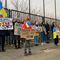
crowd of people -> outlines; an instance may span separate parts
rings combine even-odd
[[[50,43],[53,39],[53,28],[55,27],[55,23],[54,22],[51,24],[50,24],[46,22],[47,23],[42,22],[41,24],[36,23],[32,24],[33,29],[34,29],[39,32],[39,39],[42,46],[44,43]],[[21,40],[23,45],[25,43],[23,43],[25,39],[24,38],[20,38],[20,36],[18,35],[14,35],[14,33],[11,35],[13,35],[13,39],[11,40],[15,40],[11,42],[14,42],[11,44],[14,44],[16,49],[19,48],[21,48]],[[10,33],[7,31],[1,31],[0,29],[0,42],[3,42],[1,43],[0,44],[2,47],[2,51],[5,51],[5,37],[9,35]],[[24,52],[25,51],[24,53],[26,54],[26,49],[27,51],[26,47],[27,49],[27,45],[30,45],[28,46],[29,52],[31,55],[31,51],[30,46],[31,46],[29,42],[30,41],[27,41],[24,46],[25,46]],[[54,39],[54,44],[57,45],[58,41],[58,35],[56,39]],[[12,32],[14,32],[13,30]],[[36,35],[36,37],[37,37],[37,36]],[[37,40],[38,40],[38,39],[37,38]]]
[[[40,37],[42,42],[44,42],[49,43],[49,39],[53,39],[53,34],[54,22],[51,24],[47,23],[35,24],[35,30],[39,31],[40,33]],[[51,35],[52,35],[52,36],[51,37]]]
[[[53,22],[51,25],[47,23],[45,25],[44,23],[38,24],[38,23],[33,24],[33,29],[36,30],[37,32],[39,32],[39,38],[38,37],[36,34],[35,38],[37,41],[33,44],[38,45],[38,39],[40,40],[42,46],[44,43],[49,43],[51,42],[54,41],[54,44],[57,46],[59,41],[58,39],[58,36],[57,35],[55,39],[53,39],[53,30],[55,26],[55,23]],[[28,45],[27,45],[27,49],[30,50],[31,53],[30,44],[29,43],[27,43]],[[25,50],[25,53],[27,53],[27,51]],[[39,38],[40,38],[40,39]],[[27,41],[28,42],[28,41]]]

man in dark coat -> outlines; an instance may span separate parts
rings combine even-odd
[[[50,27],[48,23],[45,24],[45,25],[47,36],[47,44],[49,41],[49,35]]]
[[[54,21],[51,26],[51,30],[53,34],[53,29],[55,25],[54,26]]]

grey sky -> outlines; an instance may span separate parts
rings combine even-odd
[[[31,0],[31,13],[38,14],[38,15],[42,15],[43,17],[43,0]],[[54,1],[55,0],[45,0],[45,13],[47,14],[44,14],[48,17],[50,17],[54,18],[55,17],[55,13],[53,12],[55,12],[54,8],[55,10]],[[28,3],[29,5],[29,1],[27,0],[19,0],[18,6],[20,6],[18,8],[21,12],[21,10],[25,12],[25,11],[28,12],[29,8]],[[59,18],[60,20],[60,0],[56,0],[57,4],[57,18]],[[8,3],[7,7],[10,9],[15,9],[16,11],[16,9],[13,4],[12,4],[10,0],[7,0],[7,5]],[[5,5],[4,1],[6,0],[2,0],[3,2],[3,7]],[[15,3],[17,0],[11,0]],[[24,1],[24,3],[20,2],[23,1]],[[27,2],[26,3],[26,1],[27,1]],[[21,7],[22,7],[22,8],[21,9]]]

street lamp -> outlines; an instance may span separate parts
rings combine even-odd
[[[45,0],[43,0],[43,12],[45,18]]]
[[[45,21],[45,0],[43,0],[43,16],[42,19],[44,23]]]
[[[54,0],[55,12],[55,25],[57,23],[56,18],[56,0]]]
[[[29,19],[31,19],[30,14],[30,0],[29,1]]]
[[[7,0],[5,0],[5,8],[7,8]]]
[[[55,8],[55,20],[56,18],[56,0],[54,0]]]

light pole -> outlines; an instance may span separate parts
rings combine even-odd
[[[7,0],[5,0],[5,8],[7,8]]]
[[[16,2],[16,8],[18,12],[18,0]]]
[[[55,22],[56,20],[56,0],[54,0],[55,12]]]
[[[29,19],[31,19],[30,14],[30,0],[29,1]]]
[[[42,19],[44,23],[45,21],[45,0],[43,0],[43,16]]]
[[[45,0],[43,0],[43,12],[45,18]]]

